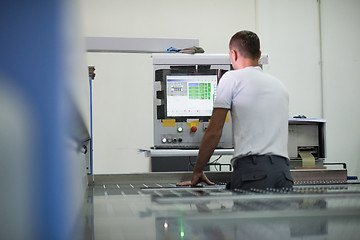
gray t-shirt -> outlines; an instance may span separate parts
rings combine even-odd
[[[234,138],[234,157],[241,157],[251,155],[276,155],[288,158],[288,149],[287,151],[288,135],[289,99],[287,91],[284,85],[276,78],[262,71],[261,67],[247,67],[243,69],[230,71],[226,72],[220,80],[217,90],[214,108],[223,108],[230,109],[231,113]]]

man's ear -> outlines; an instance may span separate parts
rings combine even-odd
[[[231,53],[234,61],[237,61],[238,59],[238,54],[236,50],[231,50]]]

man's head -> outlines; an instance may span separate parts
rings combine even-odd
[[[260,46],[260,41],[257,35],[250,31],[240,31],[233,35],[230,41],[229,45],[231,61],[235,69],[237,69],[240,67],[235,67],[235,65],[241,65],[240,68],[245,67],[250,64],[251,65],[256,65],[261,55]],[[238,63],[239,59],[241,59],[241,63]]]

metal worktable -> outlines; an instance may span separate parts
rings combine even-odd
[[[282,191],[270,189],[263,191],[254,190],[250,192],[232,192],[225,190],[224,183],[231,177],[231,172],[209,172],[208,177],[216,182],[216,186],[203,186],[198,188],[182,187],[176,187],[176,182],[190,179],[191,173],[157,173],[110,175],[96,175],[91,177],[89,189],[87,217],[94,239],[358,239],[360,232],[360,186],[358,181],[348,182],[338,182],[328,181],[310,184],[297,182],[293,189],[286,191]]]

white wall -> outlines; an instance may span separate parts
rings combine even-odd
[[[357,24],[360,23],[360,1],[354,0],[347,0],[341,1],[331,0],[321,1],[322,33],[323,76],[324,82],[324,116],[327,120],[327,146],[328,160],[335,162],[348,162],[349,175],[356,175],[360,176],[360,130],[359,126],[360,120],[360,99],[359,95],[360,85],[360,47],[359,43],[360,35],[360,29]]]
[[[269,54],[269,65],[265,66],[265,70],[278,77],[284,82],[290,92],[290,115],[304,114],[310,117],[325,117],[328,121],[327,144],[328,161],[348,162],[351,174],[360,174],[360,170],[357,162],[359,158],[359,131],[353,127],[359,120],[359,113],[356,96],[351,89],[359,89],[359,83],[355,81],[359,76],[358,64],[359,48],[355,41],[359,38],[359,31],[355,24],[359,21],[359,15],[356,11],[359,7],[359,1],[321,1],[322,42],[320,38],[319,9],[318,0],[278,0],[268,1],[264,0],[200,1],[147,1],[143,0],[131,1],[108,1],[83,0],[85,36],[120,37],[189,38],[200,39],[200,45],[208,53],[227,53],[229,39],[236,31],[247,29],[256,31],[261,39],[262,51]],[[94,173],[117,173],[144,172],[149,170],[149,160],[142,154],[137,153],[137,149],[151,147],[153,138],[152,121],[152,69],[150,56],[146,54],[118,54],[88,53],[88,64],[96,66],[96,77],[94,83]],[[337,45],[341,36],[347,39],[345,46]],[[344,129],[343,116],[351,118]],[[321,48],[323,55],[323,69],[321,65]],[[338,56],[343,58],[338,62]],[[323,76],[321,81],[321,69]],[[341,84],[338,79],[345,83]]]
[[[96,76],[93,82],[93,122],[94,150],[93,154],[94,162],[94,173],[104,173],[147,172],[149,169],[149,160],[145,158],[144,153],[138,153],[138,148],[148,148],[152,145],[153,139],[153,106],[152,101],[153,95],[152,64],[151,59],[149,54],[134,54],[88,53],[88,60],[89,64],[96,66]]]
[[[261,50],[269,54],[269,65],[265,65],[264,70],[278,77],[286,86],[289,92],[290,100],[290,116],[299,115],[305,115],[312,118],[317,117],[321,117],[321,104],[320,51],[319,16],[318,15],[318,4],[316,0],[274,0],[270,1],[266,0],[257,0],[257,31],[261,40]]]
[[[228,40],[239,28],[254,29],[255,11],[255,0],[229,0],[225,1],[211,0],[199,0],[195,1],[189,0],[176,1],[162,0],[155,0],[151,1],[141,0],[126,1],[122,0],[105,0],[101,1],[93,0],[82,0],[84,12],[84,28],[85,36],[122,37],[177,38],[183,38],[200,39],[201,46],[208,52],[217,53],[227,52]]]

